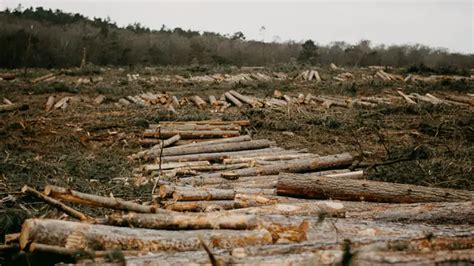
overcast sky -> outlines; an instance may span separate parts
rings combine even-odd
[[[343,41],[355,43],[362,39],[369,39],[375,44],[408,44],[420,43],[435,47],[443,47],[455,52],[474,53],[474,0],[451,1],[409,0],[389,0],[368,1],[353,0],[337,1],[246,1],[125,1],[95,0],[71,1],[67,0],[47,1],[22,1],[0,0],[0,9],[15,8],[20,2],[24,7],[41,6],[48,8],[59,9],[69,12],[80,13],[89,17],[109,17],[121,26],[136,22],[153,29],[160,29],[163,24],[170,28],[178,27],[202,31],[211,31],[226,34],[242,31],[248,39],[271,41],[302,40],[311,39],[321,44],[327,44],[333,41]],[[266,30],[261,30],[263,25]]]

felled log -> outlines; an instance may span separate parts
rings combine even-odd
[[[55,105],[54,103],[53,109],[57,109],[62,108],[63,110],[65,105],[66,107],[68,103],[68,101],[72,98],[67,96],[65,97],[64,97],[58,101],[57,101]]]
[[[196,95],[190,98],[192,99],[192,100],[199,109],[204,109],[206,107],[207,103],[200,97]]]
[[[12,105],[13,104],[9,99],[5,98],[3,98],[3,103],[7,105]]]
[[[235,195],[235,191],[230,189],[197,188],[191,189],[180,189],[178,186],[173,193],[173,200],[178,201],[188,201],[211,200],[230,200],[234,199]]]
[[[399,90],[397,90],[397,93],[409,104],[416,104],[416,102],[414,101],[401,91]]]
[[[55,100],[55,96],[49,96],[48,98],[45,107],[46,105],[45,110],[47,112],[49,112],[54,105]]]
[[[255,108],[256,107],[260,107],[264,106],[257,100],[251,97],[245,96],[233,90],[230,90],[229,93],[231,94],[239,100],[248,104]]]
[[[255,156],[251,157],[238,157],[226,159],[223,160],[224,164],[231,164],[247,162],[251,162],[256,160],[275,161],[279,161],[290,160],[299,159],[307,157],[312,157],[310,156],[317,157],[313,154],[278,154],[274,155]]]
[[[394,222],[403,222],[407,223],[420,222],[438,224],[474,224],[474,203],[471,201],[467,202],[450,202],[405,204],[399,204],[369,205],[366,204],[362,207],[352,209],[349,205],[348,209],[348,216],[353,218],[378,220]]]
[[[161,166],[158,164],[146,164],[141,167],[140,168],[141,171],[148,172],[155,171],[161,168],[163,170],[167,170],[179,168],[191,168],[197,166],[208,166],[211,164],[207,161],[193,161],[189,162],[176,162],[162,163]]]
[[[181,135],[175,135],[170,138],[166,139],[162,143],[160,139],[160,142],[149,149],[141,151],[128,157],[131,160],[143,158],[147,159],[159,156],[161,154],[162,148],[172,145],[181,139]]]
[[[215,130],[221,130],[240,131],[242,126],[234,124],[212,125],[206,125],[188,124],[184,124],[170,125],[164,124],[163,126],[160,122],[160,124],[150,124],[150,129],[149,129],[144,132],[156,132],[159,126],[162,130],[180,130],[184,131],[187,130],[189,131],[206,130],[210,131]]]
[[[83,221],[91,221],[91,218],[84,214],[66,205],[59,201],[45,195],[36,190],[26,185],[22,187],[21,191],[24,193],[29,194],[33,196],[62,211],[70,216],[80,220]]]
[[[427,187],[412,185],[383,182],[364,180],[346,179],[342,180],[336,177],[324,177],[308,175],[286,174],[281,174],[277,186],[277,194],[282,195],[293,196],[306,198],[350,200],[355,201],[366,201],[398,203],[435,202],[450,201],[472,201],[474,198],[474,192],[461,190]]]
[[[248,156],[260,154],[264,154],[268,155],[274,152],[281,152],[284,148],[276,147],[271,147],[273,148],[268,148],[252,150],[243,151],[225,152],[210,153],[190,154],[186,155],[168,156],[162,158],[162,162],[177,162],[198,161],[221,161],[224,159],[234,156]]]
[[[180,168],[182,168],[192,170],[205,172],[212,171],[232,170],[244,168],[249,167],[249,163],[241,163],[239,164],[220,164],[198,165],[184,166]]]
[[[178,98],[175,96],[173,96],[171,97],[172,103],[176,108],[181,106],[180,105]]]
[[[95,105],[99,105],[107,98],[103,95],[99,95],[94,99],[94,103]]]
[[[173,230],[185,230],[208,229],[222,229],[247,230],[256,229],[259,224],[256,216],[251,214],[244,214],[220,212],[202,213],[182,213],[169,211],[169,213],[155,214],[131,213],[123,215],[121,214],[113,214],[107,217],[105,223],[109,225],[122,226],[138,228]]]
[[[352,262],[356,265],[403,265],[465,265],[465,263],[474,263],[474,249],[469,249],[467,250],[449,250],[425,252],[408,252],[386,251],[376,251],[358,252],[354,257]]]
[[[235,120],[231,121],[213,120],[204,120],[200,121],[164,121],[160,122],[160,125],[167,126],[181,125],[185,124],[206,125],[235,125],[246,126],[250,125],[250,121],[248,120]]]
[[[224,92],[225,98],[238,107],[241,107],[243,104],[229,92],[226,92],[225,94]]]
[[[225,152],[230,151],[251,150],[264,148],[268,148],[273,142],[264,139],[262,140],[254,140],[242,142],[237,142],[223,143],[215,145],[210,145],[190,146],[186,147],[180,146],[169,148],[163,151],[163,156],[170,156],[191,154],[208,153]]]
[[[463,96],[451,95],[448,94],[444,97],[452,101],[468,104],[472,106],[474,106],[474,97],[467,97]]]
[[[180,145],[182,147],[189,147],[193,146],[194,147],[199,146],[212,145],[225,143],[238,142],[250,141],[251,139],[252,138],[248,135],[244,135],[244,136],[233,137],[217,139],[213,140],[206,140],[198,139],[199,141],[197,142]]]
[[[84,239],[84,245],[83,249],[104,250],[118,249],[123,250],[160,251],[179,251],[198,250],[202,249],[201,241],[211,248],[228,248],[239,247],[249,245],[263,245],[272,243],[272,235],[265,229],[255,230],[216,230],[184,231],[170,231],[128,228],[103,225],[96,225],[48,219],[28,219],[23,223],[20,240],[20,246],[23,250],[29,243],[33,242],[43,244],[64,246],[69,235],[73,234],[73,232],[80,232]]]
[[[239,131],[221,130],[196,130],[194,131],[182,130],[162,129],[161,132],[152,131],[150,132],[145,132],[144,136],[146,137],[165,138],[169,138],[175,135],[180,135],[182,139],[206,138],[227,137],[234,137],[240,135]]]
[[[348,152],[334,155],[324,156],[317,158],[300,159],[280,162],[282,163],[247,168],[226,172],[230,175],[238,177],[242,176],[271,175],[278,174],[282,172],[292,172],[296,173],[305,172],[309,172],[334,168],[342,168],[350,166],[352,164],[353,158]],[[218,177],[223,174],[218,173],[209,174],[203,175],[205,177]]]
[[[325,215],[329,217],[333,217],[344,218],[346,214],[346,209],[342,202],[332,201],[313,201],[315,202],[295,203],[279,203],[271,205],[262,206],[254,207],[242,208],[228,211],[232,213],[253,214],[260,214],[294,216],[310,216],[317,217],[315,216]]]
[[[14,104],[10,104],[0,105],[0,113],[15,111],[17,110],[24,111],[29,109],[29,105],[28,104],[24,104],[16,103]]]
[[[214,95],[210,95],[209,97],[209,101],[211,105],[211,106],[216,107],[217,105],[217,101],[215,96]]]
[[[36,78],[31,81],[33,83],[37,83],[43,81],[44,81],[53,77],[54,77],[54,73],[51,73],[47,74],[43,76]]]
[[[86,205],[108,208],[119,210],[123,210],[144,213],[154,213],[160,211],[156,206],[152,205],[144,205],[132,202],[114,198],[106,197],[95,195],[83,193],[61,187],[51,185],[47,185],[44,190],[44,194],[53,198],[65,201]]]
[[[233,200],[217,200],[213,201],[167,201],[163,202],[163,207],[167,210],[177,211],[182,212],[207,212],[219,210],[226,210],[239,208],[250,207],[248,206],[240,206],[239,203]]]

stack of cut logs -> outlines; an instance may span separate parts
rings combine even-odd
[[[470,95],[463,96],[444,94],[436,96],[428,93],[425,96],[414,93],[407,95],[400,90],[394,92],[385,96],[370,96],[348,97],[337,95],[323,95],[315,96],[310,93],[305,95],[300,93],[296,96],[287,95],[277,90],[275,90],[272,98],[258,98],[254,96],[245,95],[233,90],[223,93],[218,99],[213,95],[208,96],[208,101],[197,95],[189,97],[183,97],[179,99],[175,96],[171,96],[167,94],[162,94],[146,93],[121,99],[115,104],[118,106],[127,106],[133,103],[137,105],[144,106],[161,105],[175,113],[177,108],[191,104],[202,110],[208,109],[212,112],[223,112],[228,108],[232,106],[239,108],[245,106],[249,106],[253,108],[274,107],[278,108],[285,107],[293,104],[304,105],[320,105],[325,108],[336,107],[350,108],[355,106],[374,107],[379,105],[412,104],[419,102],[424,102],[432,104],[440,104],[466,106],[474,105],[474,98]],[[345,73],[347,79],[350,73]]]
[[[306,80],[309,81],[313,80],[316,82],[321,82],[322,80],[318,72],[319,71],[313,70],[305,70],[296,77],[296,79]]]
[[[79,264],[111,262],[111,258],[121,259],[113,262],[131,265],[217,265],[237,264],[242,265],[310,265],[329,264],[333,265],[398,263],[403,264],[474,263],[474,192],[364,180],[363,171],[346,169],[353,164],[353,157],[348,153],[321,156],[303,151],[281,149],[270,140],[254,140],[249,136],[240,134],[241,127],[249,125],[249,121],[162,122],[152,126],[144,133],[161,139],[156,145],[131,156],[131,160],[154,161],[141,167],[140,172],[156,172],[154,200],[145,204],[111,197],[88,194],[48,184],[42,193],[25,185],[22,191],[40,199],[67,214],[69,218],[60,220],[36,218],[26,220],[19,234],[6,235],[4,249],[20,249],[30,252],[58,253],[76,258]],[[64,203],[73,203],[115,210],[104,217],[93,217],[70,207]]]

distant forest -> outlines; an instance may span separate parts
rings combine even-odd
[[[98,65],[130,66],[135,65],[163,65],[213,64],[245,66],[260,66],[293,63],[303,63],[309,65],[326,65],[332,63],[344,66],[363,66],[378,65],[398,67],[404,67],[413,71],[451,72],[456,73],[474,68],[474,54],[449,53],[447,49],[436,49],[421,45],[410,45],[374,46],[365,39],[354,45],[343,42],[335,42],[328,45],[321,45],[311,40],[301,43],[290,41],[282,43],[269,43],[247,40],[242,32],[226,35],[210,32],[199,32],[178,28],[170,29],[165,26],[158,30],[152,30],[137,23],[124,27],[119,27],[109,19],[94,18],[90,19],[80,14],[65,13],[60,10],[44,9],[40,7],[23,9],[19,7],[12,10],[0,11],[0,68],[39,67],[54,68],[79,66],[85,49],[88,63]]]

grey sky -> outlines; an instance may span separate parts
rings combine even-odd
[[[275,40],[277,35],[279,41],[292,40],[298,41],[312,39],[321,44],[327,44],[333,41],[343,41],[355,43],[362,39],[369,39],[375,44],[408,44],[420,43],[435,47],[444,47],[456,52],[474,53],[474,7],[473,0],[455,1],[430,1],[426,0],[410,1],[403,0],[395,1],[360,1],[356,0],[336,1],[306,1],[302,2],[278,1],[182,1],[165,2],[161,1],[112,1],[108,0],[60,1],[20,1],[0,0],[0,9],[16,7],[20,2],[24,7],[39,6],[83,14],[89,17],[109,17],[121,26],[136,22],[154,29],[159,29],[163,23],[169,28],[180,27],[187,29],[225,33],[242,31],[248,39],[253,39],[269,41]],[[261,26],[265,26],[266,31],[260,31]]]

